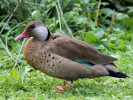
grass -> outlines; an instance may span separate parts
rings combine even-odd
[[[63,100],[69,99],[70,100],[84,100],[82,99],[91,100],[112,100],[116,99],[123,100],[132,100],[133,98],[133,79],[132,74],[133,76],[133,70],[132,68],[133,64],[133,60],[132,55],[128,55],[133,53],[131,52],[133,51],[128,51],[126,52],[117,52],[114,54],[112,53],[111,55],[119,55],[119,59],[120,60],[116,61],[116,64],[121,67],[117,67],[118,70],[124,73],[127,73],[128,77],[129,75],[130,77],[125,79],[121,79],[109,77],[104,77],[92,79],[81,79],[74,82],[74,86],[69,91],[62,93],[57,89],[56,88],[57,85],[62,85],[63,80],[57,79],[46,75],[39,71],[32,69],[28,64],[24,62],[24,64],[22,67],[16,68],[15,69],[17,72],[16,74],[12,75],[11,72],[13,69],[11,69],[12,65],[13,62],[8,62],[7,58],[9,57],[5,54],[1,55],[1,61],[2,65],[0,67],[0,100],[6,100],[4,99],[11,100],[42,100],[46,99]],[[10,64],[8,65],[3,65],[2,59],[7,59],[7,60],[4,62]],[[16,76],[20,77],[18,78],[18,80]],[[5,58],[2,57],[4,56]]]

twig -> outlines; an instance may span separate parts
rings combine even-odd
[[[12,13],[9,17],[4,26],[1,30],[0,33],[1,34],[5,28],[12,17],[17,8],[18,8],[19,4],[17,4],[17,5]],[[2,45],[6,51],[7,52],[14,62],[15,62],[15,60],[9,51],[5,46],[1,38],[0,37],[0,41]],[[19,65],[18,64],[18,66],[19,66]]]
[[[96,26],[98,29],[98,17],[100,8],[101,2],[101,0],[99,0],[98,8],[97,13],[96,22]]]
[[[115,19],[115,8],[113,11],[111,24],[110,25],[109,32],[107,33],[110,33],[111,32],[113,23]]]
[[[23,47],[25,43],[25,38],[23,41],[20,49],[16,60],[15,63],[14,67],[12,68],[15,68],[18,63],[18,60]]]
[[[9,51],[10,50],[7,50],[2,40],[1,39],[0,37],[0,41],[2,45],[6,51],[7,52],[14,62],[15,62],[15,60]]]
[[[90,9],[88,12],[88,22],[90,22],[91,16]]]
[[[59,19],[60,31],[61,33],[62,31],[62,29],[60,16],[59,10],[56,4],[54,3],[55,6],[58,14]]]
[[[58,1],[58,3],[59,9],[61,13],[62,18],[65,25],[71,36],[74,37],[72,33],[67,24],[64,18],[62,10],[60,5],[59,0]]]

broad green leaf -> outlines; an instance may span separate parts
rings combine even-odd
[[[109,8],[102,8],[101,11],[107,16],[111,16],[113,14],[113,10]]]
[[[18,81],[19,79],[19,75],[16,69],[13,69],[9,70],[10,73],[13,78]]]
[[[89,43],[96,42],[99,40],[94,36],[92,32],[88,32],[85,38],[85,42]]]
[[[79,17],[76,19],[76,23],[79,24],[84,23],[82,22],[87,21],[87,18],[86,17]]]
[[[100,39],[101,38],[102,38],[105,33],[103,29],[101,28],[97,28],[96,31],[96,33],[94,34],[96,37]]]

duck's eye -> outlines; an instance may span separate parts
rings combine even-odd
[[[30,27],[33,28],[35,28],[35,25],[31,25]]]

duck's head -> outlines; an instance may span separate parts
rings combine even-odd
[[[37,21],[33,21],[28,24],[25,29],[23,33],[17,37],[16,36],[15,41],[23,39],[29,37],[33,37],[39,40],[44,41],[48,40],[50,36],[50,33],[48,29],[44,24],[44,23],[39,20],[35,20]]]

